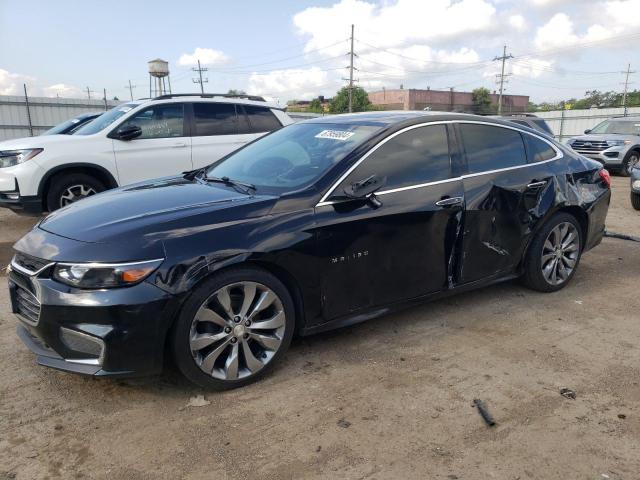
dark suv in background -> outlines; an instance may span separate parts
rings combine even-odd
[[[492,116],[492,118],[498,118],[509,121],[516,124],[526,126],[532,129],[551,136],[552,138],[554,135],[551,129],[545,120],[533,114],[525,113],[513,113],[511,114],[505,114],[498,116]]]

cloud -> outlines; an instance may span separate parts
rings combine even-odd
[[[539,50],[545,50],[570,46],[579,43],[598,41],[611,36],[620,28],[606,28],[598,24],[590,25],[584,34],[580,35],[575,32],[573,22],[567,14],[563,13],[557,13],[545,24],[537,29],[534,44]]]
[[[30,76],[16,73],[12,73],[4,69],[0,69],[0,95],[24,95],[24,89],[23,84],[26,83],[29,90],[29,94],[32,95],[30,88],[35,82],[35,78]]]
[[[525,18],[521,15],[519,14],[515,14],[517,15],[511,15],[508,19],[509,25],[517,30],[522,30],[526,27],[526,23]]]
[[[345,52],[347,47],[346,39],[350,34],[351,23],[356,25],[355,38],[362,44],[368,43],[381,47],[398,47],[427,42],[452,40],[461,36],[490,30],[495,28],[496,9],[488,0],[462,0],[455,2],[451,0],[399,0],[395,2],[372,3],[360,0],[343,0],[329,7],[309,7],[294,16],[293,23],[301,35],[309,37],[304,51],[310,51],[344,41],[325,50],[330,55],[338,55]]]
[[[285,69],[271,72],[264,74],[255,73],[250,76],[248,90],[252,93],[266,95],[272,97],[286,97],[286,99],[310,99],[315,97],[319,94],[321,89],[328,87],[333,82],[329,80],[327,72],[317,67],[312,67],[305,69]]]
[[[229,62],[229,57],[221,51],[213,49],[196,47],[192,54],[185,53],[181,55],[177,63],[182,66],[193,66],[198,64],[198,59],[202,65],[206,65],[223,64]]]
[[[78,87],[59,83],[43,88],[42,91],[43,95],[47,97],[55,97],[57,96],[65,98],[80,98],[86,95],[84,91]]]

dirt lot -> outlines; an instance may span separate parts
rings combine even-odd
[[[16,321],[9,312],[6,288],[0,288],[0,478],[192,479],[297,478],[404,479],[640,479],[640,244],[607,238],[602,245],[586,255],[571,286],[554,294],[538,294],[511,282],[434,303],[346,329],[295,341],[282,366],[261,383],[223,394],[203,392],[185,383],[174,371],[160,377],[123,381],[86,378],[40,368],[14,334]],[[607,226],[612,230],[640,236],[640,213],[630,208],[627,179],[614,178],[614,196]],[[8,246],[33,222],[3,211],[0,216],[0,261],[9,258]],[[475,397],[485,401],[498,423],[488,429],[471,403]],[[204,394],[209,404],[199,407],[187,406],[191,397]],[[575,400],[565,398],[558,393],[563,386],[578,392]]]

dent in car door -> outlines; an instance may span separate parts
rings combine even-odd
[[[142,133],[139,137],[128,141],[113,139],[112,143],[121,186],[143,180],[178,174],[184,171],[192,169],[191,156],[191,140],[187,133],[184,118],[184,105],[180,103],[171,104],[158,104],[142,110],[127,120],[117,128],[134,125],[138,126],[142,129]]]
[[[553,202],[553,190],[546,187],[552,186],[550,169],[547,163],[527,164],[526,149],[521,135],[517,130],[496,126],[460,123],[457,128],[466,160],[468,172],[464,177],[465,212],[463,242],[463,257],[460,278],[462,284],[513,272],[519,264],[529,237],[541,215],[539,207],[551,193]]]
[[[367,157],[338,187],[332,197],[336,203],[318,205],[316,212],[320,258],[324,265],[321,274],[322,281],[323,317],[328,320],[368,307],[385,305],[446,289],[453,271],[456,241],[463,207],[463,187],[460,179],[450,179],[450,159],[447,143],[446,126],[435,125],[400,134]],[[382,205],[377,208],[366,200],[346,200],[338,198],[344,186],[372,175],[387,176],[389,183],[376,195]],[[424,150],[420,148],[421,134],[431,142],[439,136],[445,140],[438,158],[432,158],[434,168],[419,169],[415,159],[433,148],[430,143]],[[409,158],[410,148],[415,149],[414,158]]]

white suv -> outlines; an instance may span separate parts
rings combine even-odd
[[[18,213],[37,215],[45,211],[52,211],[85,197],[107,189],[148,179],[172,175],[206,166],[258,137],[292,122],[291,118],[281,109],[264,101],[261,97],[211,94],[197,95],[177,95],[162,95],[154,99],[129,102],[118,106],[100,116],[69,136],[40,136],[0,142],[0,206],[10,208]]]

